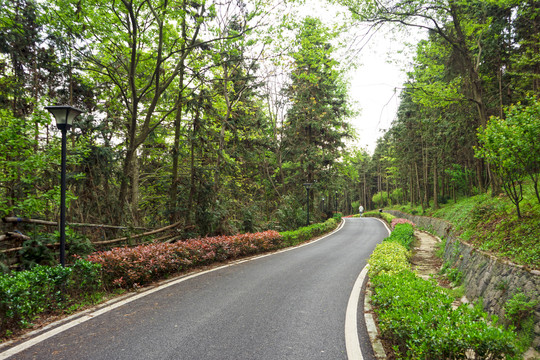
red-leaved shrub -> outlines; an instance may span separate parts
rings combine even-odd
[[[416,226],[412,221],[402,218],[393,218],[391,222],[391,226],[393,230],[397,224],[403,224],[407,223],[412,225],[413,227]]]
[[[172,244],[162,243],[141,245],[131,248],[126,247],[92,253],[87,258],[90,262],[101,264],[104,282],[108,286],[128,288],[137,287],[162,278],[166,275],[178,272],[194,266],[209,264],[213,262],[227,260],[271,250],[278,248],[281,241],[281,236],[276,230],[257,233],[252,233],[229,236],[210,237],[183,241]]]

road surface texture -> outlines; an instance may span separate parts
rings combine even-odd
[[[347,304],[354,284],[374,248],[389,233],[380,221],[370,218],[348,218],[340,230],[320,240],[301,247],[210,271],[174,284],[103,313],[53,336],[13,355],[8,359],[75,359],[110,360],[161,359],[279,360],[347,359],[344,329]],[[371,349],[362,325],[359,325],[359,338],[365,360],[372,359]],[[358,322],[363,322],[362,301],[358,310]]]

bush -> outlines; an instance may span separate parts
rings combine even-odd
[[[21,265],[23,269],[28,270],[37,265],[52,265],[56,262],[54,252],[46,246],[49,244],[53,244],[55,241],[54,235],[45,233],[47,234],[41,234],[35,237],[25,241],[23,243],[22,249],[18,252],[21,260]]]
[[[392,242],[396,242],[404,246],[407,250],[411,250],[415,240],[414,233],[414,229],[412,225],[408,223],[401,223],[396,225],[390,236],[383,241]]]
[[[528,296],[521,292],[517,292],[506,302],[504,306],[505,314],[506,319],[514,326],[519,329],[524,322],[530,317],[534,315],[535,308],[539,304],[540,300],[533,300]]]
[[[391,198],[390,200],[388,192],[384,191],[381,191],[372,196],[372,200],[375,205],[379,207],[383,207],[391,203]]]
[[[369,266],[369,276],[373,278],[382,273],[389,273],[391,274],[410,269],[409,258],[409,252],[404,246],[396,242],[391,242],[385,241],[377,246],[368,261]]]
[[[412,221],[402,218],[395,218],[391,219],[391,228],[394,229],[397,224],[404,224],[406,223],[412,225],[413,227],[416,226]]]
[[[281,247],[294,246],[318,236],[328,232],[336,228],[340,220],[338,222],[337,218],[331,218],[323,223],[319,223],[297,229],[298,230],[283,232],[281,234],[282,238],[282,242]]]
[[[391,342],[404,359],[467,359],[473,353],[474,358],[489,359],[511,359],[518,355],[514,346],[515,334],[499,326],[496,318],[489,319],[479,304],[472,308],[464,304],[453,310],[451,305],[454,300],[442,291],[434,281],[423,280],[410,271],[403,271],[396,273],[380,273],[374,281],[375,289],[373,300],[378,318],[382,336]]]
[[[472,308],[465,304],[460,306],[456,310],[452,309],[453,298],[439,288],[434,280],[425,280],[416,276],[410,269],[408,248],[412,245],[414,229],[410,223],[398,223],[391,235],[376,247],[368,262],[370,266],[369,275],[374,288],[373,304],[377,314],[382,337],[390,343],[396,353],[396,358],[407,359],[468,359],[470,355],[482,359],[515,359],[519,351],[514,346],[516,339],[515,334],[498,325],[496,316],[490,320],[479,304]],[[518,308],[522,308],[523,301],[520,300]]]
[[[103,279],[107,287],[135,288],[194,266],[203,265],[258,253],[279,248],[282,240],[281,235],[275,231],[268,231],[258,233],[227,236],[210,237],[179,242],[173,244],[161,243],[141,245],[131,248],[117,248],[107,251],[97,252],[89,255],[88,260],[102,266]]]
[[[36,265],[32,269],[0,276],[0,336],[4,336],[7,330],[29,326],[32,320],[40,313],[57,309],[63,309],[72,303],[88,289],[95,291],[101,287],[100,272],[100,266],[79,258],[72,267],[63,267],[59,265],[53,267],[41,265]]]

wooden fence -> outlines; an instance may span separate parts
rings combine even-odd
[[[139,227],[132,227],[98,224],[74,223],[68,223],[67,226],[71,228],[79,228],[78,231],[88,236],[93,246],[97,249],[104,249],[116,246],[135,246],[142,243],[155,242],[172,242],[181,239],[186,229],[182,221],[167,226],[156,229],[151,229]],[[32,239],[33,234],[32,228],[36,226],[54,227],[58,227],[58,223],[50,221],[35,219],[12,217],[3,217],[4,227],[9,227],[9,230],[0,235],[0,261],[2,261],[12,268],[16,268],[20,260],[19,252],[24,248],[23,243],[28,240]],[[45,245],[49,248],[59,251],[60,243],[51,243]],[[123,236],[117,237],[121,232]],[[114,237],[108,240],[107,237]]]

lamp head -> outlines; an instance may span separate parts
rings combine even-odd
[[[46,106],[45,109],[47,109],[50,113],[54,115],[58,129],[63,130],[63,129],[67,130],[70,129],[73,124],[73,119],[77,116],[84,112],[77,108],[70,106]]]

